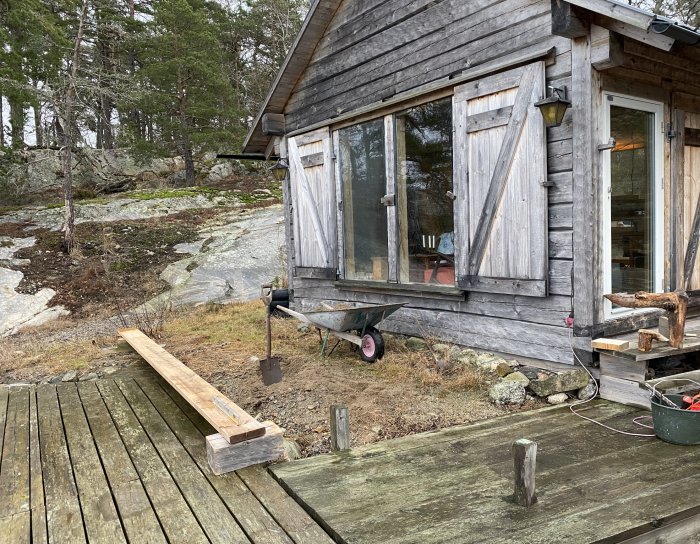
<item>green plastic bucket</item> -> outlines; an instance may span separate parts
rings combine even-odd
[[[654,429],[655,433],[660,439],[669,443],[680,445],[696,445],[700,444],[700,412],[680,409],[669,406],[662,403],[655,396],[651,400],[651,407]],[[672,394],[668,394],[665,396],[678,405],[682,406],[682,395]]]

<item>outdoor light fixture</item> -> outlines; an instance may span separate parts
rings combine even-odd
[[[567,87],[565,86],[560,88],[556,87],[550,87],[552,90],[552,95],[537,102],[534,105],[539,108],[544,120],[546,127],[550,128],[559,126],[562,124],[564,116],[571,103],[567,98]]]
[[[289,166],[285,158],[279,158],[275,165],[271,169],[273,175],[276,180],[281,182],[285,180],[287,173],[289,169]]]

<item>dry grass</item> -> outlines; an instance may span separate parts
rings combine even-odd
[[[20,346],[8,340],[1,340],[0,345],[0,371],[6,378],[14,376],[21,376],[23,381],[33,378],[37,379],[71,370],[82,370],[89,367],[91,363],[102,355],[102,350],[96,341],[77,341],[57,342],[49,344],[38,342],[25,341]]]
[[[265,357],[265,308],[259,301],[225,306],[208,304],[167,322],[164,329],[164,334],[170,348],[182,354],[196,353],[198,370],[203,372],[212,371],[221,366],[222,356],[231,364],[245,364],[251,356]],[[403,382],[410,380],[421,387],[443,389],[447,391],[479,390],[486,384],[486,375],[476,367],[454,361],[447,368],[439,369],[434,354],[430,349],[423,351],[410,351],[402,339],[385,333],[386,353],[382,360],[372,365],[364,364],[348,342],[342,341],[327,359],[335,364],[340,363],[362,373],[393,382]],[[308,333],[298,332],[298,320],[273,318],[272,326],[273,344],[273,355],[301,364],[316,364],[319,360],[321,342],[317,330],[312,327]],[[329,352],[336,340],[331,336],[328,342]],[[428,339],[428,347],[434,344],[434,340]]]

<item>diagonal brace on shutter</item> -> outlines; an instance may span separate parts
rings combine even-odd
[[[472,244],[469,256],[469,275],[477,276],[484,257],[489,237],[493,227],[497,210],[503,196],[510,170],[525,123],[528,109],[531,105],[538,71],[535,65],[529,65],[524,71],[506,131],[484,203]]]

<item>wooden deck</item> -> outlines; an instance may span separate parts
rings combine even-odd
[[[207,463],[204,436],[215,431],[167,385],[150,370],[99,381],[30,387],[0,387],[0,451],[0,540],[6,544],[31,542],[80,543],[204,543],[208,542],[278,544],[331,543],[331,539],[281,488],[264,468],[254,467],[222,476],[214,476]]]
[[[273,474],[338,541],[348,544],[449,543],[588,543],[592,542],[675,543],[696,542],[700,526],[700,496],[696,492],[700,467],[700,448],[669,445],[655,438],[637,438],[615,434],[572,415],[566,406],[517,414],[462,427],[413,436],[360,448],[344,454],[320,456],[272,467]],[[509,501],[513,491],[512,441],[525,437],[538,442],[537,467],[537,504],[527,510]],[[601,400],[580,411],[613,426],[635,432],[646,432],[632,423],[633,417],[650,413]]]

